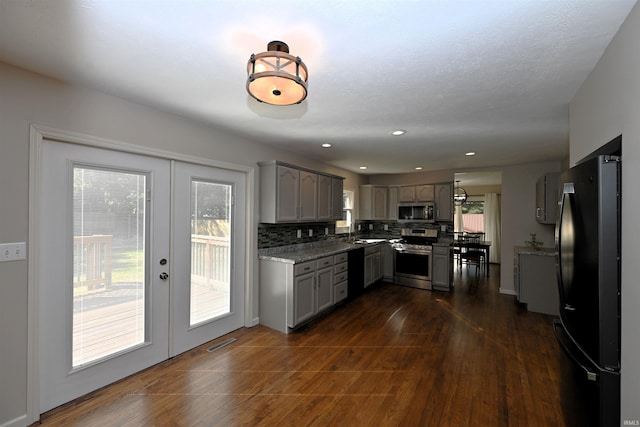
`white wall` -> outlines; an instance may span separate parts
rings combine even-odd
[[[536,239],[543,242],[545,247],[554,247],[554,225],[539,224],[535,219],[536,205],[536,181],[547,172],[559,172],[561,168],[561,161],[518,165],[502,168],[502,226],[501,279],[500,292],[515,294],[514,277],[514,261],[513,246],[525,246],[525,241],[530,240],[530,233],[536,233]]]
[[[638,282],[638,256],[640,252],[640,229],[637,225],[638,212],[640,212],[640,192],[637,187],[640,177],[640,4],[636,4],[596,67],[580,89],[570,105],[570,154],[571,164],[622,133],[622,331],[621,392],[622,396],[621,423],[626,420],[640,422],[640,332],[640,286]]]
[[[322,165],[311,159],[307,159],[229,134],[181,117],[135,104],[97,92],[73,86],[0,63],[0,242],[29,241],[28,228],[29,128],[33,124],[159,149],[181,154],[252,167],[259,161],[276,159],[333,173],[346,177],[345,187],[357,187],[365,179],[359,175]],[[26,261],[0,262],[0,425],[24,425],[26,412],[27,374],[27,290],[28,282]],[[257,255],[248,261],[254,272],[252,319],[258,318]],[[256,209],[252,234],[257,234],[258,213]],[[257,172],[253,188],[258,188]],[[253,199],[257,207],[258,197],[257,191]]]

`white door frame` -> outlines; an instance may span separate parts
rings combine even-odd
[[[255,206],[254,202],[254,182],[255,170],[251,167],[212,160],[166,151],[78,133],[60,130],[54,128],[31,124],[30,129],[29,198],[29,234],[28,245],[29,249],[28,266],[28,338],[27,361],[27,426],[40,420],[39,375],[39,311],[40,303],[38,299],[40,278],[37,266],[41,255],[39,217],[42,207],[40,205],[41,185],[42,144],[45,139],[154,157],[170,160],[174,160],[241,172],[246,174],[246,221],[245,255],[246,259],[245,282],[245,311],[244,326],[249,327],[257,324],[257,319],[252,318],[254,302],[254,268],[257,257],[256,231],[253,223]]]

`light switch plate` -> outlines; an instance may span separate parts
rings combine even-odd
[[[14,261],[19,260],[26,260],[26,242],[16,242],[14,243],[6,243],[0,244],[0,262]]]

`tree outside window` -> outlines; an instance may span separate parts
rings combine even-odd
[[[461,207],[463,231],[468,232],[484,232],[484,197],[470,197]]]

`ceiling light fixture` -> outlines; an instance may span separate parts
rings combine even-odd
[[[460,206],[466,202],[468,196],[466,191],[462,188],[459,186],[460,181],[456,179],[457,186],[454,191],[454,204]]]
[[[366,170],[367,168],[367,166],[360,166],[359,169],[362,170]]]
[[[424,168],[420,167],[415,167],[416,170],[421,170]]]
[[[306,66],[300,58],[289,54],[289,48],[286,43],[279,41],[273,41],[267,44],[267,52],[252,54],[247,65],[248,77],[246,87],[249,94],[259,101],[274,105],[290,105],[300,103],[307,97],[307,89],[308,71]]]
[[[476,154],[475,152],[471,151],[470,152],[466,152],[465,155],[468,156],[475,156]]]
[[[328,143],[323,143],[321,146],[324,148],[328,148],[332,147],[332,144]]]
[[[400,129],[399,129],[391,132],[391,135],[395,136],[399,136],[403,135],[408,131]]]

